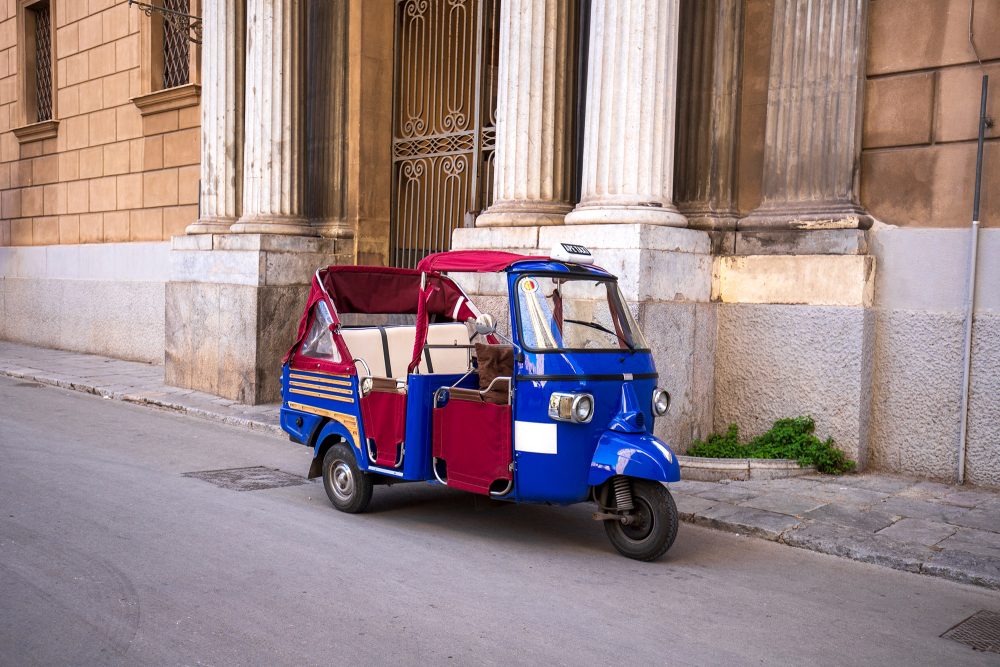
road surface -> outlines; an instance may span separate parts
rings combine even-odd
[[[182,473],[263,465],[303,475],[311,458],[307,449],[282,439],[170,413],[0,377],[0,665],[180,664],[353,665],[394,664],[516,665],[781,664],[891,665],[998,664],[1000,658],[938,636],[979,609],[1000,610],[1000,594],[682,524],[674,548],[659,563],[639,563],[617,556],[585,505],[567,508],[499,505],[425,483],[376,488],[371,513],[351,516],[332,510],[319,483],[243,492],[221,488]]]

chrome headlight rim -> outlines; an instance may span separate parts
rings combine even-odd
[[[668,412],[671,400],[670,394],[666,390],[656,386],[652,394],[652,411],[655,416],[662,417]]]
[[[586,393],[553,392],[550,396],[548,410],[548,414],[551,419],[558,421],[579,424],[586,424],[592,421],[594,414],[595,402],[592,394]],[[581,417],[581,409],[586,405],[586,413]]]

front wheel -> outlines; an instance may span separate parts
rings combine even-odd
[[[616,520],[605,520],[604,525],[609,538],[614,547],[624,556],[643,561],[652,561],[662,556],[672,545],[676,537],[679,520],[675,503],[670,493],[661,483],[649,480],[631,479],[631,483],[634,508],[632,515],[633,521],[628,525]]]
[[[323,481],[326,492],[332,504],[339,510],[349,513],[360,513],[366,509],[372,497],[373,485],[371,477],[358,468],[353,452],[347,444],[339,443],[330,447],[323,460]]]

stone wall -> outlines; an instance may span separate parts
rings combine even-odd
[[[54,118],[59,122],[48,138],[20,141],[11,130],[32,124],[25,116],[17,68],[21,48],[15,0],[3,0],[0,9],[0,245],[38,245],[167,240],[197,218],[200,137],[196,55],[191,69],[191,85],[160,92],[147,47],[142,46],[156,26],[137,8],[109,0],[52,0],[53,36]],[[192,12],[198,13],[198,0],[192,0]]]
[[[164,285],[168,275],[168,243],[94,244],[0,248],[0,339],[47,347],[162,364],[164,345]]]
[[[971,0],[871,0],[870,9],[862,168],[862,200],[868,211],[882,222],[909,227],[966,227],[970,221],[982,74],[990,75],[989,116],[1000,120],[1000,0],[976,0],[973,31],[982,68],[969,41]],[[1000,125],[986,130],[989,141],[985,156],[981,219],[984,226],[1000,226]]]

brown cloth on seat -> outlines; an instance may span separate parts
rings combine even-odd
[[[511,377],[514,369],[514,351],[511,345],[491,345],[477,342],[475,346],[478,363],[479,385],[480,390],[484,391],[496,377]],[[483,401],[500,405],[506,405],[509,401],[509,383],[498,382],[493,389],[483,396]]]

